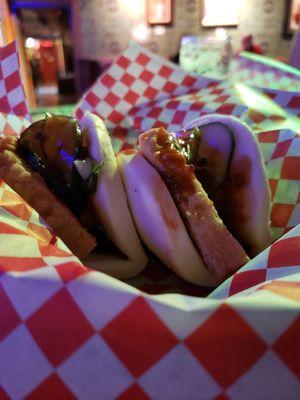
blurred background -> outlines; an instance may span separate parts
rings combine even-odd
[[[1,20],[0,45],[4,45],[18,37],[23,76],[26,82],[26,91],[31,107],[44,107],[75,103],[80,96],[93,82],[126,48],[131,41],[135,41],[157,54],[167,59],[181,64],[186,70],[214,77],[226,77],[226,67],[233,55],[244,50],[297,66],[297,60],[293,39],[300,24],[300,0],[30,0],[0,0],[0,16]]]

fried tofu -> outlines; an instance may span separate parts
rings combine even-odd
[[[243,265],[247,263],[249,259],[241,245],[239,243],[228,230],[219,216],[212,201],[208,197],[201,184],[195,176],[193,165],[188,165],[183,154],[180,153],[172,143],[172,137],[164,128],[157,128],[144,133],[139,138],[139,142],[140,150],[144,156],[157,170],[164,180],[169,190],[172,195],[194,243],[206,265],[218,278],[223,279],[234,272]]]
[[[16,152],[17,139],[10,137],[0,138],[0,177],[30,205],[37,211],[55,233],[69,248],[79,259],[84,259],[96,246],[96,239],[81,225],[79,221],[63,203],[55,197],[41,176],[29,168]]]

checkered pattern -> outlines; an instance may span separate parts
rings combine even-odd
[[[175,294],[156,296],[144,293],[178,292],[183,286],[155,261],[147,269],[142,277],[130,282],[143,290],[138,290],[125,283],[84,267],[43,223],[36,212],[2,181],[0,187],[0,290],[0,399],[158,399],[254,399],[298,399],[300,395],[300,355],[299,350],[300,314],[300,224],[250,262],[206,298],[198,298],[208,294],[185,287],[186,292],[198,297]],[[267,165],[275,205],[295,204],[295,183],[299,182],[295,161],[299,167],[299,137],[290,128],[271,131],[257,131]],[[127,127],[117,130],[118,122],[113,123],[110,115],[110,122],[118,141],[118,147],[134,145],[136,137],[129,141]],[[207,95],[224,96],[224,87],[215,92],[215,83],[205,83]],[[134,120],[137,116],[130,106],[121,122]],[[179,107],[185,96],[191,101],[193,93],[180,93],[175,107]],[[161,70],[164,62],[146,54],[152,67],[159,61]],[[159,92],[157,101],[173,101]],[[87,96],[90,102],[92,97],[87,93],[78,112],[82,111]],[[204,99],[197,89],[195,95],[200,103]],[[98,82],[111,84],[112,80],[104,77]],[[278,212],[273,212],[279,220],[285,219]],[[182,114],[171,116],[181,122]],[[121,56],[121,65],[130,67]],[[135,61],[146,59],[135,54]],[[106,92],[111,103],[117,101]],[[290,186],[278,187],[286,180]],[[96,102],[99,114],[104,109]],[[245,109],[240,107],[241,119]]]
[[[240,82],[263,88],[276,89],[274,90],[300,91],[300,75],[298,71],[294,73],[280,69],[280,64],[278,61],[278,66],[266,63],[266,58],[256,55],[247,55],[247,53],[241,53],[233,58],[231,62],[228,77],[231,81]],[[291,68],[291,67],[283,65],[283,67]]]
[[[300,161],[300,133],[287,129],[281,129],[283,130],[262,132],[258,134],[258,138],[266,164],[267,174],[271,191],[272,204],[271,217],[273,238],[277,238],[289,230],[300,222],[300,198],[299,194],[300,184],[300,175],[298,166]]]
[[[8,46],[0,48],[0,127],[1,135],[12,135],[19,134],[29,123],[31,119],[29,113],[28,107],[21,78],[20,68],[16,42],[12,42]]]
[[[41,226],[38,215],[24,203],[20,212],[20,198],[2,182],[0,190],[0,212],[1,234],[6,237],[0,249],[0,298],[1,312],[0,335],[0,368],[1,398],[17,398],[40,399],[49,398],[76,399],[128,399],[133,398],[198,399],[200,391],[202,398],[268,398],[297,398],[300,394],[298,340],[300,325],[299,311],[300,263],[300,225],[246,266],[208,298],[190,297],[180,295],[150,296],[103,274],[85,268],[66,249],[44,226],[37,239],[28,229],[29,223]],[[17,234],[21,252],[16,257],[15,248]],[[15,207],[8,208],[9,197],[15,198]],[[41,250],[44,246],[52,246],[51,254]]]
[[[27,117],[17,116],[17,115],[1,113],[0,111],[0,136],[19,136],[22,131],[31,124],[31,119]]]
[[[299,205],[299,177],[294,166],[299,164],[299,135],[293,130],[300,125],[294,117],[300,115],[300,95],[293,92],[254,88],[239,83],[233,85],[230,81],[218,82],[190,75],[177,67],[149,53],[141,47],[131,46],[116,62],[107,73],[101,76],[80,102],[76,110],[76,115],[80,118],[85,110],[90,110],[99,114],[105,121],[112,133],[113,142],[116,150],[135,146],[139,133],[156,126],[163,126],[172,131],[178,131],[189,122],[201,115],[214,113],[234,115],[249,124],[258,137],[267,167],[267,171],[273,193],[272,224],[272,234],[275,239],[300,222]],[[142,280],[141,287],[147,287],[147,280]]]
[[[268,117],[276,121],[280,121],[281,116],[281,120],[290,116],[300,117],[300,97],[299,92],[293,91],[282,91],[270,89],[265,89],[261,91],[266,97],[270,99],[270,106],[275,105],[277,113],[275,111],[273,114],[269,113]],[[284,111],[285,112],[280,112],[278,108],[278,104]]]
[[[234,114],[239,117],[247,110],[247,107],[239,104],[240,100],[238,94],[226,85],[218,84],[214,82],[210,82],[207,86],[199,91],[191,91],[179,96],[170,96],[169,98],[151,102],[135,107],[130,110],[129,115],[133,120],[133,126],[137,132],[144,131],[152,127],[160,126],[164,126],[171,131],[178,131],[189,122],[201,115],[212,113],[216,113],[230,115]]]
[[[106,73],[99,78],[79,103],[76,109],[76,115],[80,120],[85,110],[91,110],[103,118],[111,132],[114,146],[117,151],[121,148],[132,146],[136,143],[137,132],[132,128],[138,124],[139,115],[135,116],[135,110],[141,106],[154,104],[161,101],[167,101],[172,97],[176,98],[192,92],[196,92],[203,88],[214,86],[217,82],[209,79],[188,74],[174,64],[169,63],[162,59],[158,58],[140,46],[135,45],[128,48],[125,52],[110,68]],[[164,124],[163,118],[156,117],[154,122]]]

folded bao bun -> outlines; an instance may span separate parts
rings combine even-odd
[[[109,135],[102,120],[98,116],[87,112],[83,119],[80,128],[76,120],[65,117],[48,117],[31,125],[21,136],[19,140],[10,137],[0,138],[0,177],[34,208],[74,254],[91,266],[118,278],[123,279],[135,276],[143,270],[148,261],[133,223],[127,203],[126,195],[123,187]],[[115,248],[122,253],[122,257],[107,257],[96,251],[91,257],[91,252],[96,249],[97,243],[101,245],[102,236],[106,242],[112,242]],[[95,232],[101,236],[96,241]]]
[[[193,165],[188,165],[185,157],[176,147],[174,137],[163,128],[157,128],[144,133],[139,138],[139,146],[142,154],[152,166],[156,168],[166,184],[178,208],[182,218],[195,245],[205,264],[210,271],[220,279],[223,279],[243,265],[249,260],[244,250],[226,228],[217,213],[212,202],[208,197],[201,184],[196,178]]]
[[[118,154],[117,159],[136,226],[144,242],[162,261],[181,277],[195,284],[212,286],[221,281],[250,260],[245,252],[254,255],[269,244],[269,228],[270,196],[262,160],[258,145],[249,129],[233,117],[211,115],[200,120],[200,131],[187,131],[173,135],[162,128],[152,129],[139,136],[139,152],[128,150]],[[198,125],[198,119],[193,126]],[[222,221],[223,215],[226,223]]]
[[[223,182],[211,196],[214,203],[225,224],[244,247],[250,256],[255,256],[270,244],[270,191],[266,175],[263,158],[256,138],[249,128],[235,117],[212,114],[191,121],[185,128],[199,127],[201,134],[201,141],[198,151],[197,158],[206,160],[207,168],[211,170],[217,169],[222,161],[227,163],[226,172]],[[209,153],[206,148],[213,149],[213,152]],[[219,155],[219,164],[215,163]]]
[[[132,277],[140,273],[146,267],[147,259],[140,240],[137,234],[128,206],[126,194],[124,190],[116,159],[109,134],[102,119],[93,114],[87,112],[81,123],[81,128],[89,132],[89,153],[92,159],[98,162],[103,162],[97,185],[96,191],[92,196],[92,201],[96,212],[106,233],[112,241],[122,253],[128,257],[128,261],[121,260],[114,257],[103,257],[102,260],[95,254],[90,256],[87,262],[88,265],[121,279]]]
[[[126,150],[115,156],[109,134],[102,120],[97,115],[87,112],[79,125],[75,119],[59,116],[48,116],[43,120],[34,123],[24,131],[19,139],[11,137],[0,138],[0,177],[34,208],[74,254],[84,261],[86,265],[121,279],[127,279],[140,273],[146,267],[147,259],[140,238],[151,251],[179,276],[193,284],[215,287],[227,277],[249,261],[248,255],[253,256],[269,245],[270,194],[262,158],[257,141],[249,128],[234,117],[211,115],[199,118],[188,124],[182,132],[170,133],[163,128],[152,129],[139,136],[139,150]]]
[[[164,182],[155,168],[153,168],[139,152],[132,150],[126,150],[117,155],[118,164],[126,190],[131,211],[137,228],[143,241],[153,253],[157,256],[178,275],[184,279],[193,283],[206,286],[216,286],[219,281],[205,266],[198,252],[192,242],[175,204]]]

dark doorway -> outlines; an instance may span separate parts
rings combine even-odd
[[[65,3],[61,4],[58,3],[52,4],[34,1],[12,1],[10,4],[12,13],[16,15],[23,40],[25,51],[31,70],[35,90],[37,106],[44,107],[76,102],[77,98],[75,84],[75,77],[73,57],[71,22],[71,6]]]

